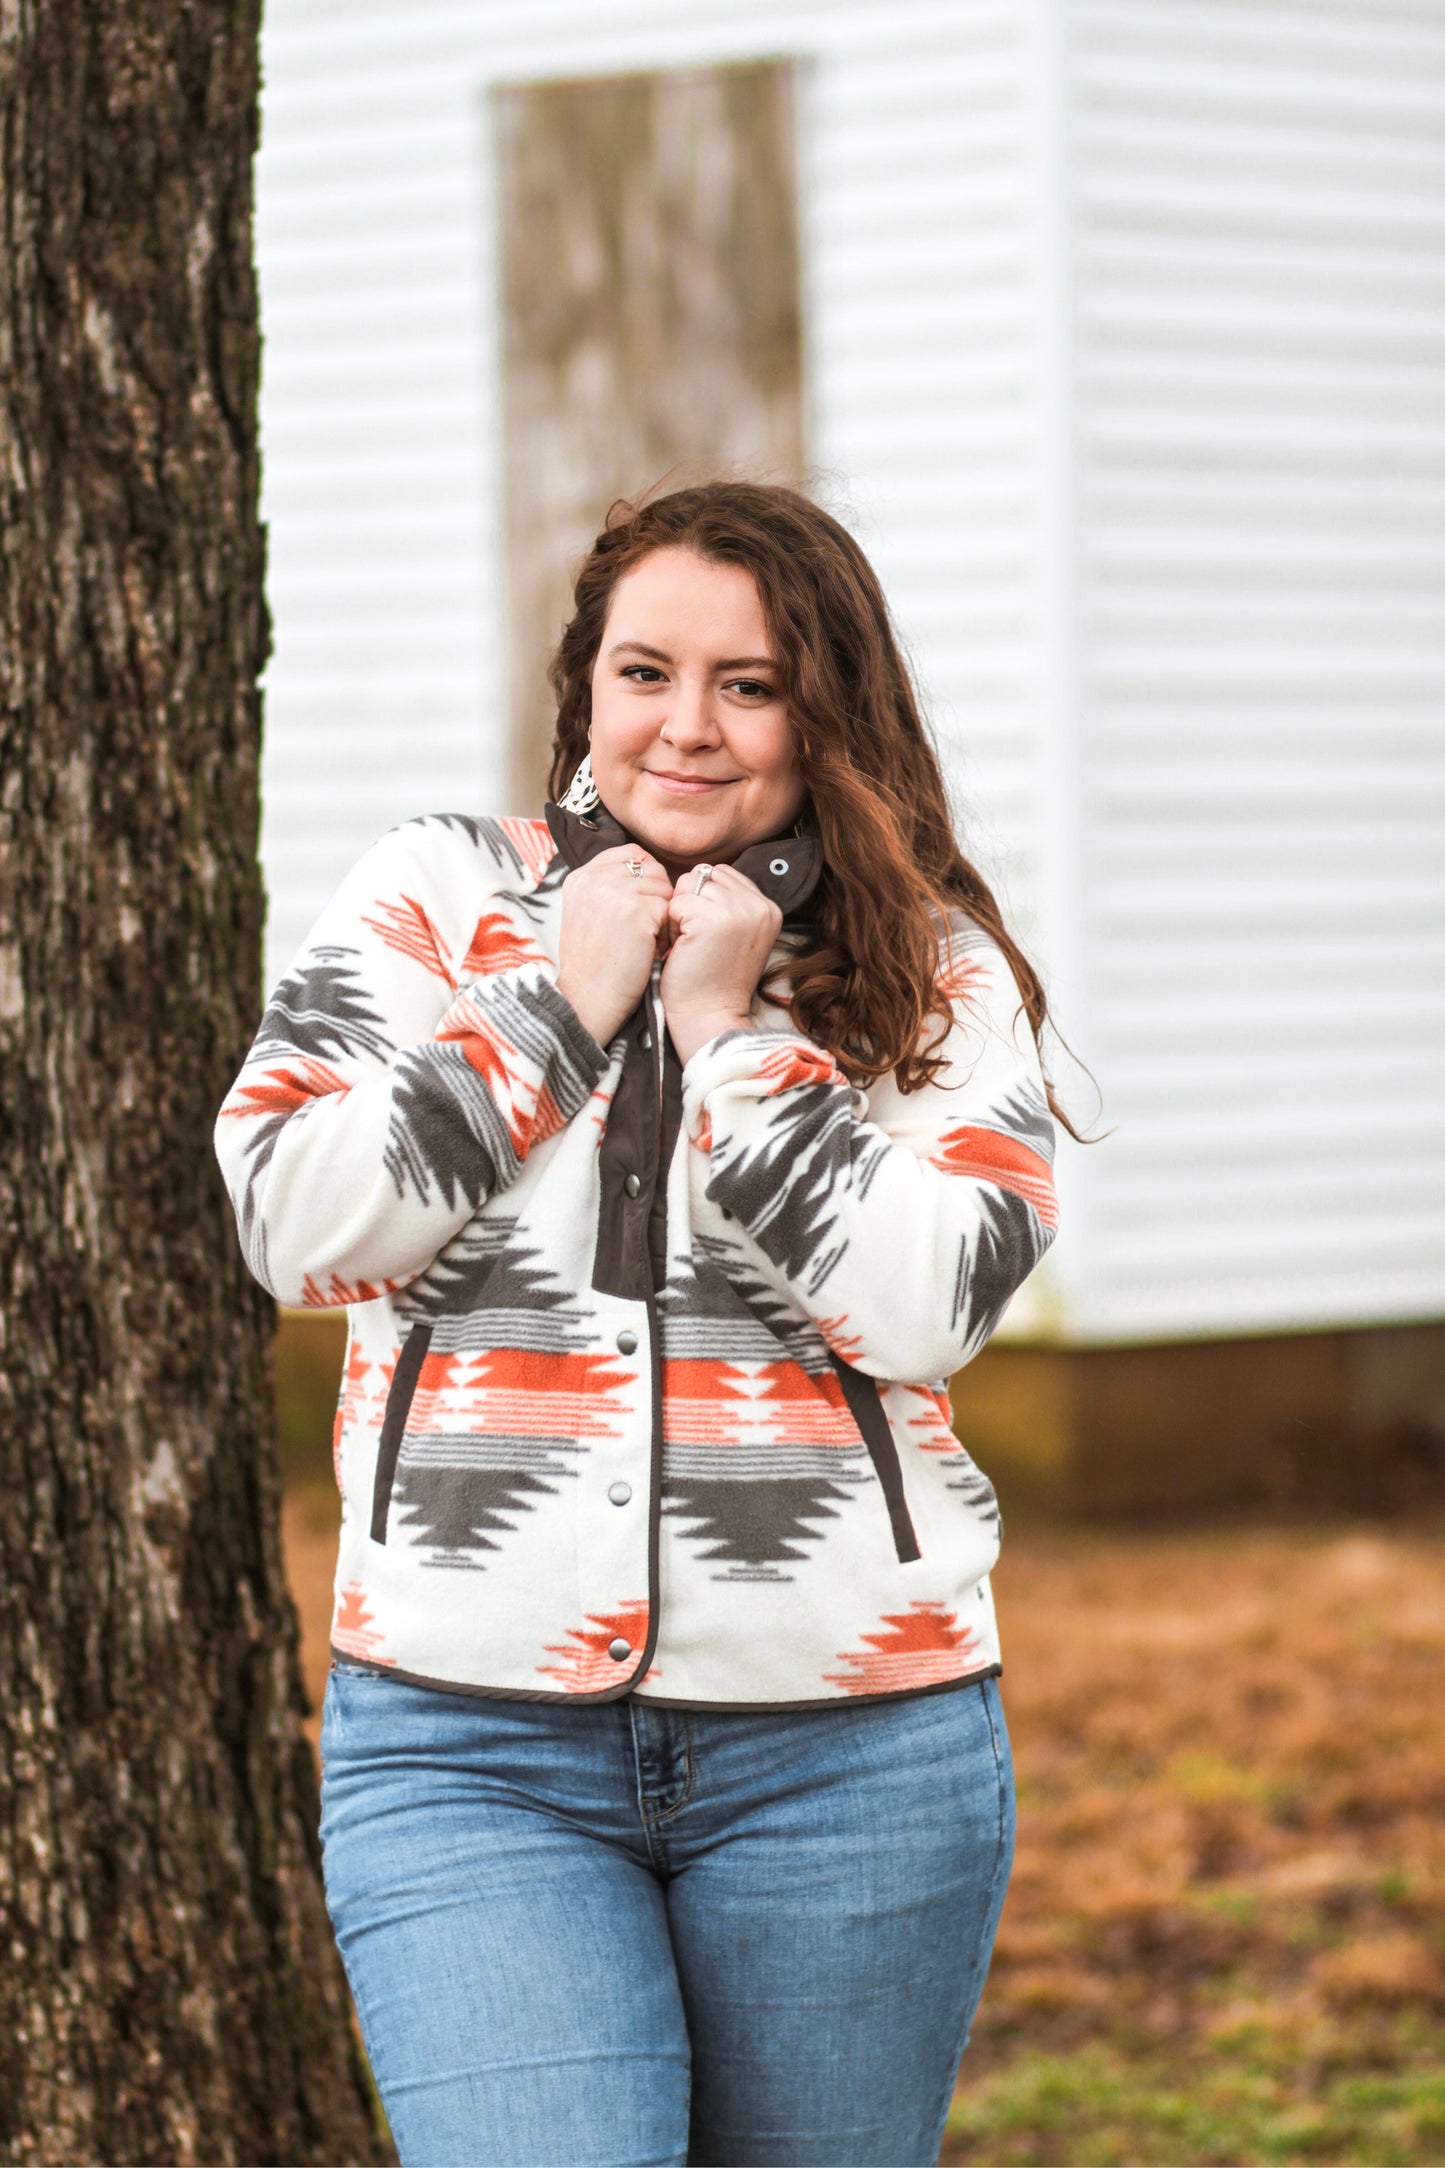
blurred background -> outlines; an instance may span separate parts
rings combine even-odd
[[[1437,2160],[1445,2156],[1445,1695],[1445,0],[270,0],[259,175],[264,481],[276,649],[268,672],[264,842],[274,979],[344,870],[382,829],[421,810],[540,811],[550,728],[544,661],[566,613],[569,571],[617,495],[717,471],[803,482],[855,530],[883,576],[946,766],[963,834],[1043,968],[1061,1028],[1103,1094],[1059,1048],[1055,1078],[1097,1145],[1061,1150],[1062,1237],[991,1347],[953,1386],[959,1429],[998,1482],[1010,1530],[997,1581],[1025,1818],[1018,1870],[945,2157],[961,2160]],[[319,1681],[331,1574],[329,1442],[342,1321],[287,1316],[280,1363],[292,1568]]]

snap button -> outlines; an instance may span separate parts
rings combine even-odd
[[[776,858],[770,862],[769,869],[774,876],[782,876],[787,874],[789,870],[789,862],[781,858]]]
[[[643,1050],[650,1051],[653,1043],[651,1031],[645,1027],[640,1034],[639,1043]]]
[[[640,1193],[641,1187],[641,1181],[636,1173],[629,1173],[625,1179],[624,1187],[628,1196],[635,1199]]]
[[[625,1481],[619,1481],[614,1483],[609,1487],[608,1494],[609,1499],[615,1506],[622,1506],[629,1502],[632,1494],[631,1485]]]
[[[616,1346],[622,1354],[629,1355],[636,1351],[637,1343],[637,1335],[628,1329],[624,1329],[616,1337]]]
[[[631,1655],[632,1651],[630,1642],[618,1636],[608,1643],[608,1654],[616,1662],[622,1662]]]

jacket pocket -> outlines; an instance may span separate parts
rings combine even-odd
[[[402,1440],[423,1362],[433,1334],[432,1325],[417,1325],[412,1328],[400,1350],[391,1380],[378,1447],[373,1494],[371,1540],[385,1545],[390,1502]]]
[[[897,1448],[875,1379],[857,1370],[830,1349],[830,1358],[851,1413],[864,1441],[888,1509],[896,1553],[900,1562],[912,1562],[922,1556],[908,1509]]]

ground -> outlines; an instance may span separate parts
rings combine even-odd
[[[1445,2149],[1445,1523],[1149,1533],[1011,1529],[995,1581],[1005,1652],[1004,1694],[1019,1776],[1020,1832],[1013,1884],[941,2157],[945,2163],[1441,2163]],[[287,1549],[314,1701],[324,1685],[335,1520],[331,1497],[312,1484],[287,1497]]]

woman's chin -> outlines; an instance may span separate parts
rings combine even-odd
[[[625,827],[652,855],[675,862],[695,863],[707,860],[724,861],[742,847],[732,840],[730,823],[719,820],[711,809],[681,806],[658,813],[650,809],[644,818],[632,817],[631,809],[620,816]]]

